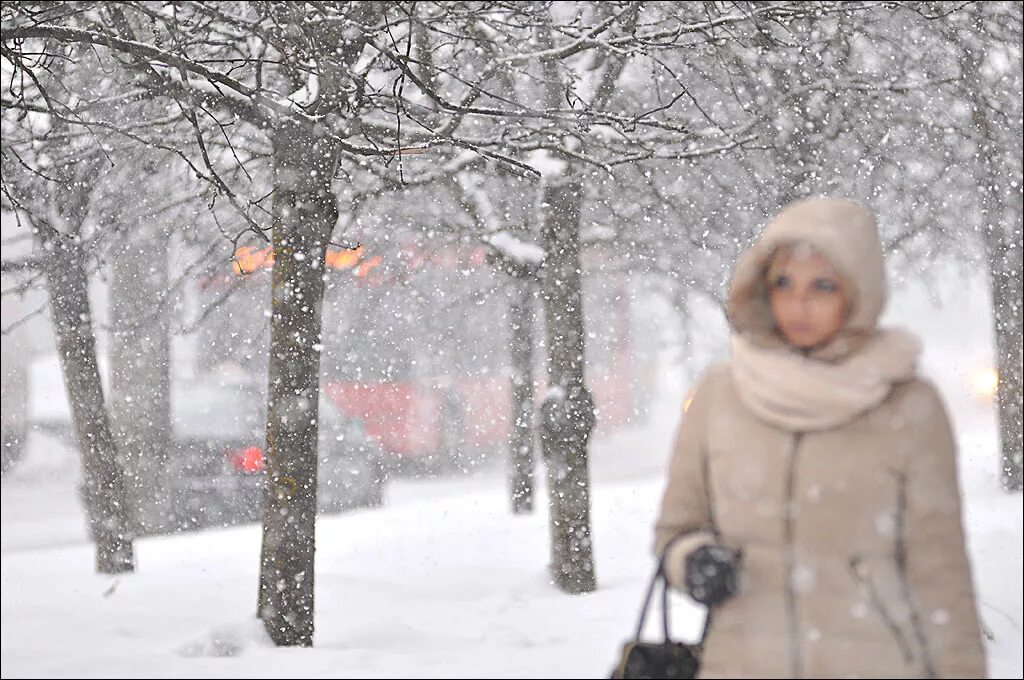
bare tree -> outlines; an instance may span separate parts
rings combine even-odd
[[[119,457],[106,409],[97,359],[88,291],[87,252],[83,243],[84,229],[98,158],[92,163],[66,161],[52,169],[53,181],[45,187],[26,190],[27,178],[14,179],[8,174],[5,192],[20,186],[19,195],[36,197],[31,205],[8,194],[9,205],[31,223],[46,276],[55,333],[84,473],[82,491],[92,536],[95,543],[97,572],[110,574],[134,571],[134,556],[122,462]]]
[[[108,239],[110,327],[108,349],[110,373],[110,417],[125,466],[126,488],[136,536],[171,531],[176,525],[168,489],[167,469],[173,446],[171,387],[171,296],[170,245],[177,231],[173,223],[187,214],[179,208],[190,196],[180,197],[177,187],[189,184],[166,169],[174,163],[163,154],[139,153],[118,159],[116,173],[104,181],[100,211],[106,213],[101,220],[117,237]]]
[[[106,162],[103,152],[82,139],[62,116],[43,125],[30,118],[45,110],[46,89],[59,83],[70,71],[68,64],[81,55],[72,49],[65,52],[44,45],[37,54],[13,53],[4,48],[5,63],[20,69],[28,58],[46,66],[18,90],[22,106],[20,118],[13,118],[4,100],[3,195],[5,206],[31,226],[41,270],[45,273],[59,355],[84,473],[81,490],[96,551],[96,568],[101,573],[122,573],[135,569],[129,504],[126,496],[123,463],[110,426],[98,364],[88,288],[90,254],[96,243],[88,234],[92,195]],[[45,129],[41,140],[34,137],[32,127]]]
[[[609,172],[616,166],[657,159],[684,159],[736,149],[751,141],[752,120],[739,117],[724,124],[694,126],[694,109],[679,113],[688,89],[657,56],[664,52],[684,53],[729,39],[733,32],[803,16],[848,11],[843,3],[771,3],[729,6],[626,2],[589,4],[307,2],[213,3],[167,2],[159,10],[150,2],[11,4],[2,11],[4,56],[18,83],[31,82],[42,68],[29,57],[42,44],[90,46],[104,60],[131,75],[132,88],[107,96],[123,105],[137,98],[164,101],[174,114],[148,125],[164,125],[170,133],[160,138],[139,134],[136,124],[96,118],[95,96],[66,81],[28,102],[21,84],[4,101],[5,111],[51,116],[85,129],[103,127],[126,138],[159,146],[179,155],[235,209],[236,221],[225,233],[234,244],[246,233],[270,241],[274,257],[267,435],[268,464],[264,505],[259,613],[277,645],[311,645],[313,637],[317,411],[324,257],[340,214],[336,198],[342,178],[372,176],[422,183],[456,172],[466,150],[531,177],[542,174],[530,164],[538,152],[567,165],[567,174],[544,185],[545,200],[555,208],[544,213],[550,385],[565,389],[565,400],[548,400],[546,455],[559,490],[553,492],[553,569],[558,586],[573,593],[594,588],[585,448],[594,417],[583,379],[583,337],[578,259],[583,167]],[[634,78],[653,66],[657,93],[638,102],[611,95],[630,62]],[[425,33],[437,37],[436,49],[420,54],[413,49]],[[538,26],[550,27],[547,47],[533,41]]]
[[[1014,3],[990,3],[972,7],[963,25],[950,32],[958,51],[962,75],[958,94],[967,98],[970,108],[970,131],[976,140],[977,183],[981,218],[981,239],[987,263],[992,302],[997,376],[997,402],[1001,455],[1000,473],[1003,487],[1011,492],[1022,489],[1022,450],[1024,446],[1022,396],[1024,384],[1024,355],[1022,351],[1024,324],[1022,277],[1022,194],[1020,186],[1022,151],[1022,68],[1022,7]]]

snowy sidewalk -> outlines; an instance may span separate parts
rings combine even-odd
[[[68,498],[45,499],[69,484],[16,487],[4,480],[2,580],[2,676],[15,677],[606,677],[622,642],[630,636],[649,569],[650,529],[662,487],[661,468],[671,427],[655,432],[628,432],[595,442],[593,461],[593,521],[599,590],[584,596],[563,595],[547,579],[548,532],[544,510],[522,518],[510,514],[500,469],[467,478],[397,482],[384,507],[323,518],[318,525],[316,646],[312,649],[274,649],[254,619],[260,534],[257,525],[137,541],[137,573],[123,578],[94,575],[91,546],[73,537],[84,535],[80,511],[68,518]],[[988,644],[991,677],[1022,677],[1022,510],[1020,493],[1009,497],[993,490],[992,439],[969,433],[961,437],[968,532],[984,623],[995,639]],[[692,633],[700,625],[698,612],[677,610],[677,618]],[[15,500],[40,506],[14,511]]]

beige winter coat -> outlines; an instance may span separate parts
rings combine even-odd
[[[672,543],[666,558],[670,581],[680,587],[685,553],[713,539],[742,551],[740,594],[713,610],[700,677],[714,678],[935,677],[985,677],[985,662],[962,527],[954,441],[942,401],[932,385],[912,375],[891,382],[880,398],[839,424],[824,424],[799,431],[788,425],[789,413],[756,415],[744,402],[752,397],[728,363],[707,371],[680,426],[656,530],[656,550],[659,555],[679,533],[686,536]],[[767,263],[779,244],[805,241],[828,256],[855,289],[849,321],[836,341],[803,359],[841,367],[869,349],[885,297],[884,266],[873,216],[864,208],[848,201],[819,199],[789,206],[770,224],[759,242],[739,261],[730,292],[729,315],[735,334],[764,351],[791,352],[773,333],[763,278]]]

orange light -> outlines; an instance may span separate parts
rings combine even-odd
[[[335,269],[348,269],[356,265],[362,256],[363,250],[363,246],[352,249],[338,250],[329,250],[326,254],[326,262],[327,266]]]
[[[242,275],[251,273],[262,267],[268,267],[272,266],[273,260],[273,255],[272,248],[269,246],[263,249],[258,249],[248,246],[243,246],[236,251],[233,260],[232,266],[233,272],[237,275]]]
[[[376,256],[368,260],[362,259],[364,253],[363,246],[352,249],[330,249],[325,254],[325,263],[327,267],[340,270],[346,270],[356,267],[354,275],[362,277],[367,275],[370,271],[381,263],[381,256]],[[258,249],[250,246],[243,246],[237,249],[232,260],[232,269],[234,274],[238,276],[249,274],[261,268],[272,268],[274,260],[273,250],[271,246],[262,249]]]
[[[375,256],[368,260],[361,262],[355,270],[354,275],[358,277],[365,277],[371,271],[378,266],[379,266],[382,260],[381,256]]]
[[[990,398],[995,396],[998,390],[999,379],[998,372],[992,368],[985,368],[974,372],[971,378],[971,385],[976,394],[980,396]]]
[[[697,391],[697,387],[692,387],[686,390],[686,395],[683,399],[683,414],[690,410],[690,406],[693,401],[693,396]]]

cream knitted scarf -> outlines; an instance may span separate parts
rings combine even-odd
[[[879,329],[867,342],[852,354],[835,363],[809,358],[789,349],[762,347],[735,333],[732,339],[731,372],[741,400],[761,420],[786,430],[799,432],[831,429],[846,423],[881,403],[887,396],[895,383],[907,381],[914,376],[921,347],[919,340],[909,332],[898,329]]]

